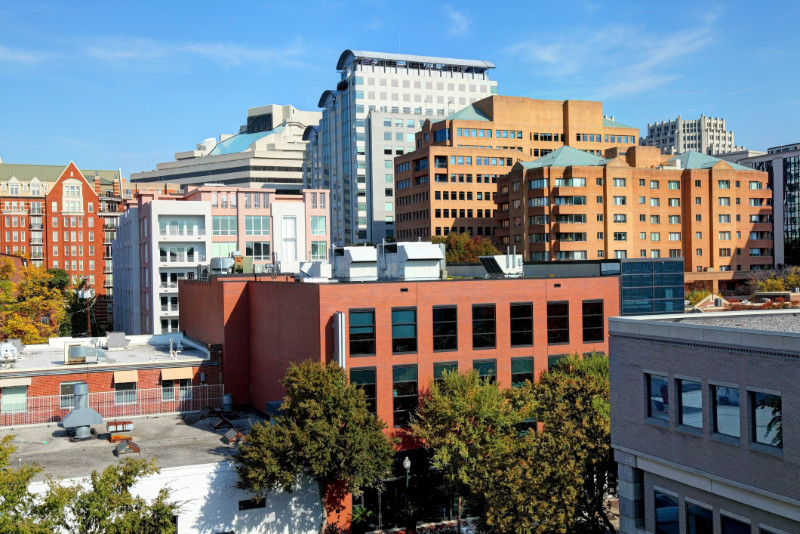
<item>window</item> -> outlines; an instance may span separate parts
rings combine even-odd
[[[713,518],[712,511],[708,509],[692,503],[687,503],[686,507],[687,511],[687,525],[686,534],[711,534],[714,532],[713,527]]]
[[[392,349],[394,353],[416,352],[417,348],[416,315],[416,308],[392,308]]]
[[[547,302],[547,328],[548,344],[560,344],[569,342],[569,302]]]
[[[740,438],[740,409],[739,390],[736,388],[721,386],[711,386],[714,417],[713,426],[714,433]]]
[[[659,189],[659,182],[656,180],[651,180],[650,183],[650,189]]]
[[[679,424],[702,429],[703,427],[702,404],[702,391],[700,382],[685,380],[679,380],[680,398]]]
[[[62,382],[60,385],[60,407],[63,409],[67,409],[75,407],[74,398],[74,385],[82,382]]]
[[[311,241],[311,260],[316,261],[325,260],[327,257],[327,241]]]
[[[510,342],[512,347],[517,346],[528,346],[533,345],[533,318],[532,303],[511,303],[510,308]]]
[[[442,381],[444,372],[458,372],[458,362],[439,362],[433,364],[433,369],[434,381],[438,383]]]
[[[670,180],[669,182],[668,180],[668,189],[673,190],[679,190],[680,188],[680,182],[678,181],[674,181]]]
[[[478,373],[480,378],[494,384],[496,381],[496,360],[475,360],[473,363],[473,367]]]
[[[351,356],[364,355],[374,355],[376,346],[375,335],[375,315],[374,310],[349,310],[349,343]]]
[[[114,400],[115,404],[136,404],[136,382],[124,382],[122,383],[115,383],[115,391]]]
[[[175,392],[177,388],[179,396],[178,400],[186,400],[191,399],[191,379],[179,379],[177,380],[162,380],[161,386],[162,394],[162,402],[169,402],[175,400]]]
[[[458,346],[457,339],[457,306],[439,306],[433,308],[433,350],[438,351],[457,350]]]
[[[410,418],[416,410],[418,406],[417,365],[411,365],[409,366],[397,366],[393,367],[393,389],[392,393],[393,399],[394,427],[405,427],[410,425]]]
[[[681,239],[681,233],[679,232],[670,232],[668,235],[668,239],[671,241],[680,241]]]
[[[376,415],[376,372],[375,368],[354,368],[350,370],[350,384],[354,385],[364,392],[367,408],[371,414]]]
[[[604,338],[604,319],[603,300],[597,301],[582,301],[583,327],[583,343],[602,342]]]
[[[650,240],[653,241],[660,241],[660,232],[651,232],[650,235]]]
[[[731,238],[731,232],[729,231],[720,231],[719,234],[719,239],[722,240],[730,240]]]
[[[311,216],[311,235],[326,235],[326,216]]]
[[[624,178],[614,178],[613,181],[613,186],[616,187],[626,187],[626,179]]]
[[[0,413],[12,413],[27,412],[27,385],[22,385],[20,386],[11,386],[2,388],[2,397],[0,400]]]
[[[722,223],[729,223],[731,222],[730,215],[728,214],[720,214],[718,218],[719,222]]]
[[[660,199],[658,198],[651,198],[650,201],[650,206],[652,207],[656,207],[660,206]]]
[[[658,215],[650,215],[650,223],[653,224],[660,224],[660,216]]]
[[[656,534],[679,534],[679,502],[677,498],[660,492],[654,492],[655,506]]]
[[[494,348],[496,343],[495,316],[495,304],[479,304],[472,306],[473,345],[473,348]]]
[[[613,200],[614,205],[626,205],[626,197],[624,196],[615,196],[614,195]]]
[[[245,255],[253,258],[253,260],[267,261],[271,260],[270,246],[270,242],[259,242],[249,241],[245,243]]]
[[[648,398],[648,408],[647,415],[650,417],[667,421],[669,420],[669,390],[667,377],[656,375],[645,375],[647,380]]]
[[[730,181],[728,180],[719,180],[718,183],[718,188],[721,189],[730,189]]]
[[[614,241],[626,241],[627,239],[627,233],[625,232],[614,232],[613,237],[614,237]]]
[[[213,235],[228,235],[233,236],[237,235],[237,220],[236,216],[212,216]]]
[[[719,205],[722,206],[730,206],[730,197],[719,197]]]
[[[750,392],[750,401],[751,415],[750,420],[752,431],[751,439],[757,443],[778,447],[782,447],[783,443],[782,434],[782,403],[779,395],[756,392]]]
[[[760,182],[754,181],[750,181],[749,184],[749,189],[754,190],[758,190],[762,189],[762,183]]]
[[[512,358],[511,363],[511,378],[512,388],[520,387],[524,386],[526,381],[533,383],[534,381],[534,365],[533,358],[525,357],[527,358]]]
[[[613,222],[616,223],[625,223],[626,221],[626,214],[614,214],[613,217]]]
[[[751,525],[748,523],[720,514],[722,530],[721,529],[722,534],[751,534]],[[762,530],[760,531],[763,533],[766,531]]]

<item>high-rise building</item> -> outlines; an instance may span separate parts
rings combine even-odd
[[[800,142],[769,148],[766,154],[731,154],[719,156],[754,169],[766,172],[768,177],[768,186],[773,195],[775,264],[800,265]]]
[[[297,191],[303,187],[303,160],[306,143],[303,137],[306,128],[319,122],[322,113],[315,111],[301,111],[292,106],[269,105],[248,109],[247,124],[241,126],[237,134],[220,134],[219,139],[209,138],[196,145],[195,150],[175,153],[175,161],[158,164],[156,170],[131,174],[131,183],[143,185],[156,182],[198,185],[211,182],[240,187],[257,188],[271,188],[282,192]]]
[[[603,158],[569,147],[563,147],[532,162],[519,162],[498,183],[497,207],[498,237],[500,250],[516,248],[527,259],[538,261],[647,257],[684,257],[686,272],[731,271],[718,279],[734,280],[738,271],[771,269],[773,262],[771,191],[767,189],[767,174],[693,151],[669,158],[652,147],[630,147],[624,156],[616,149],[610,149]]]
[[[689,151],[694,151],[710,155],[715,155],[726,152],[747,150],[742,146],[736,146],[734,142],[734,132],[726,129],[725,119],[702,116],[695,120],[685,120],[680,116],[673,120],[665,121],[648,125],[648,132],[646,137],[642,138],[640,144],[644,146],[657,146],[666,154],[677,154]]]
[[[497,92],[497,82],[489,79],[488,72],[495,65],[486,61],[345,50],[336,65],[341,77],[335,89],[325,91],[318,102],[323,114],[319,127],[308,129],[305,136],[309,142],[306,164],[306,185],[331,190],[331,207],[333,240],[337,244],[375,242],[395,235],[394,157],[415,149],[415,134],[422,126],[426,118],[447,116],[451,112]]]
[[[490,96],[435,122],[426,120],[421,132],[416,134],[416,150],[395,158],[397,219],[397,240],[415,240],[447,235],[450,231],[486,237],[494,236],[494,211],[498,177],[505,175],[518,160],[533,160],[565,145],[599,155],[607,148],[616,147],[623,151],[638,141],[638,129],[623,125],[603,116],[601,102],[536,100],[522,97]]]

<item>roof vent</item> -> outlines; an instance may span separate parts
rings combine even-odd
[[[479,256],[479,260],[487,272],[487,278],[520,278],[523,274],[523,263],[521,257],[515,253],[510,255]]]
[[[94,410],[88,407],[88,383],[81,382],[74,385],[74,398],[75,408],[65,416],[60,424],[65,429],[74,431],[74,441],[90,439],[92,436],[91,429],[91,425],[98,424],[102,424],[103,420],[102,416]]]

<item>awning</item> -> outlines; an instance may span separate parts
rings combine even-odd
[[[193,379],[193,371],[191,367],[184,367],[182,368],[169,368],[161,370],[161,379],[164,380]]]
[[[21,378],[12,378],[0,379],[0,388],[4,387],[25,386],[31,386],[31,377],[23,377]]]
[[[123,383],[138,382],[138,373],[135,369],[131,371],[114,371],[114,383]]]

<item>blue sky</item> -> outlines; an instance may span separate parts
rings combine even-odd
[[[497,66],[489,75],[498,82],[500,94],[549,99],[602,100],[605,113],[644,132],[647,124],[675,117],[696,118],[701,114],[725,117],[737,143],[756,149],[800,141],[800,71],[797,67],[799,2],[601,2],[597,1],[441,2],[408,1],[320,2],[153,2],[113,3],[0,0],[0,157],[6,163],[66,164],[72,159],[82,168],[122,168],[123,175],[150,169],[208,137],[235,132],[245,121],[247,108],[274,103],[316,110],[320,94],[337,83],[336,61],[345,48],[394,52],[490,60]]]

